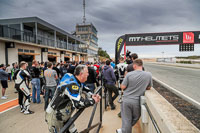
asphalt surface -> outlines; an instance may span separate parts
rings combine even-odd
[[[35,113],[30,115],[25,115],[22,113],[20,113],[20,111],[19,107],[16,108],[8,111],[2,114],[0,114],[0,133],[49,133],[47,123],[46,125],[45,118],[45,113],[43,109],[44,105],[45,104],[31,104],[31,110],[35,111]],[[75,125],[79,132],[85,129],[88,125],[88,124],[90,117],[93,108],[91,107],[85,110],[77,120],[75,123]],[[99,106],[98,106],[96,111],[94,119],[93,124],[96,124],[98,121],[99,123]],[[90,132],[92,132],[96,131],[97,128],[95,128],[95,129]]]
[[[155,64],[153,63],[145,63],[145,65],[144,66],[146,71],[150,71],[152,74],[152,76],[167,84],[175,89],[176,89],[184,94],[197,101],[198,102],[200,102],[200,69],[196,69],[180,67],[171,66]]]

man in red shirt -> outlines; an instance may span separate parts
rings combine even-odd
[[[100,67],[97,62],[95,62],[94,67],[94,69],[96,70],[96,74],[98,78],[99,72],[99,67]],[[95,67],[96,67],[96,68],[95,69]]]

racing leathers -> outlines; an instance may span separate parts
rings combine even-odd
[[[46,110],[46,114],[45,118],[48,125],[49,130],[51,133],[55,133],[59,132],[66,122],[68,121],[72,114],[75,108],[77,109],[84,108],[91,106],[95,103],[94,99],[92,97],[93,94],[91,93],[89,88],[86,87],[81,83],[79,81],[75,76],[69,73],[68,73],[64,75],[64,76],[61,80],[59,85],[58,86],[54,95]],[[76,133],[77,131],[73,123],[69,129],[69,132],[72,133]],[[85,92],[86,96],[84,99],[81,95],[83,93],[82,92]]]
[[[121,102],[122,94],[122,92],[120,86],[125,76],[126,69],[128,65],[124,63],[120,63],[116,65],[118,66],[116,67],[119,79],[118,77],[119,94],[119,100],[117,101]]]
[[[23,112],[25,114],[31,114],[35,112],[29,110],[30,104],[30,90],[27,84],[27,80],[31,78],[30,73],[29,75],[28,71],[21,69],[16,72],[15,88],[18,90],[19,96],[20,97],[20,95],[22,95],[21,98],[22,96],[22,100],[20,100],[20,98],[19,97],[19,105],[20,103],[21,112]],[[25,100],[23,104],[23,102],[23,96],[25,96]]]

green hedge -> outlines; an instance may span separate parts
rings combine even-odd
[[[180,63],[187,64],[192,64],[192,62],[190,61],[176,61],[176,63]]]

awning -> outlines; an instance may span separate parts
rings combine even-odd
[[[18,52],[18,55],[34,55],[32,56],[37,55],[41,55],[38,53],[30,53]]]
[[[63,56],[66,58],[71,58],[73,57],[67,56]]]
[[[61,57],[58,55],[54,55],[48,54],[48,57]]]

